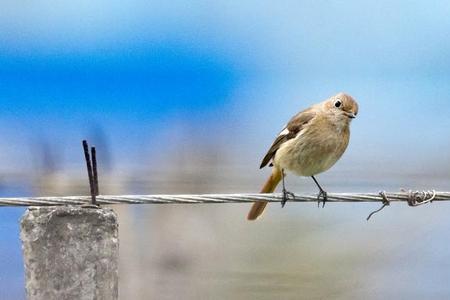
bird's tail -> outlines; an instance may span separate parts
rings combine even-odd
[[[261,193],[271,193],[273,192],[280,181],[282,177],[282,173],[280,169],[273,167],[271,176],[268,179],[264,185],[261,190]],[[263,212],[268,202],[265,202],[260,201],[253,203],[253,204],[248,214],[247,219],[250,220],[256,220]]]

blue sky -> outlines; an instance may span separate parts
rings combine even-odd
[[[0,136],[0,160],[3,172],[34,170],[37,141],[42,140],[50,146],[63,148],[62,161],[67,168],[78,169],[83,165],[79,141],[101,135],[111,148],[111,161],[120,161],[114,167],[143,166],[142,160],[184,149],[186,140],[199,140],[198,145],[216,144],[230,152],[226,163],[257,172],[260,158],[279,130],[294,113],[341,91],[350,92],[360,103],[360,116],[353,124],[351,144],[343,159],[331,172],[347,172],[360,176],[361,165],[367,170],[380,172],[380,162],[399,174],[449,174],[450,159],[443,149],[450,147],[447,137],[450,124],[449,88],[450,76],[450,4],[445,1],[418,2],[412,1],[286,1],[282,2],[260,1],[229,2],[185,1],[139,1],[123,3],[112,1],[51,2],[47,1],[33,2],[25,6],[15,1],[5,1],[0,12]],[[168,154],[161,166],[171,161]]]
[[[12,128],[4,128],[2,134],[19,147],[36,134],[71,143],[70,137],[83,137],[91,126],[101,126],[109,134],[115,150],[124,139],[130,147],[164,129],[175,119],[197,124],[201,127],[212,122],[217,131],[230,126],[230,134],[244,133],[238,142],[250,150],[252,137],[260,142],[257,147],[266,147],[268,133],[273,135],[294,112],[342,90],[354,95],[360,102],[362,113],[354,134],[362,139],[359,145],[366,144],[383,130],[382,148],[396,142],[392,151],[403,152],[398,147],[414,137],[413,132],[429,143],[445,144],[439,137],[449,123],[445,113],[449,112],[447,89],[450,72],[449,4],[444,0],[427,3],[404,1],[361,2],[357,1],[288,1],[280,3],[255,1],[237,2],[176,1],[169,4],[162,1],[140,1],[123,3],[112,1],[83,1],[75,3],[42,1],[29,4],[25,7],[16,1],[6,1],[0,14],[0,103],[2,124],[11,124]],[[272,116],[262,123],[258,121],[270,111]],[[78,144],[67,145],[77,151]],[[242,129],[240,123],[249,125]],[[373,155],[383,155],[381,150]]]

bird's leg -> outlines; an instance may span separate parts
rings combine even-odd
[[[318,200],[318,207],[320,206],[321,198],[323,199],[323,202],[322,209],[325,205],[326,200],[327,202],[327,192],[324,190],[322,188],[318,182],[315,178],[314,176],[311,176],[315,183],[319,189],[319,193],[317,198]]]
[[[281,202],[281,206],[284,207],[289,198],[290,196],[294,201],[295,197],[294,193],[287,191],[285,187],[285,173],[283,169],[282,170],[281,172],[282,176],[282,189],[283,197]]]

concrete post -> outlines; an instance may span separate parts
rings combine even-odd
[[[56,207],[30,207],[23,216],[21,222],[21,236],[25,267],[27,298],[31,300],[70,299],[118,299],[118,250],[119,250],[117,217],[112,209],[104,208],[99,209],[74,206],[58,206]]]

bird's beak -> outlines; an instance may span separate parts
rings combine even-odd
[[[350,118],[352,119],[356,118],[356,117],[355,113],[351,112],[345,112],[345,115]]]

